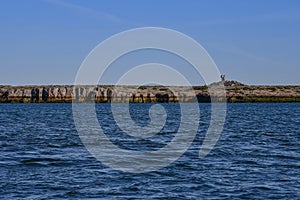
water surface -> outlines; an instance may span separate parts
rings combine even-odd
[[[85,198],[134,199],[156,198],[161,199],[248,199],[300,199],[300,104],[261,103],[263,104],[229,104],[225,126],[219,141],[209,155],[203,159],[198,158],[198,152],[210,120],[210,104],[200,104],[201,116],[198,133],[192,145],[182,157],[167,167],[155,172],[136,174],[125,173],[111,169],[95,159],[83,145],[76,131],[72,115],[72,104],[0,104],[0,197],[6,199],[33,199],[66,198],[78,199]],[[180,112],[178,104],[164,104],[168,115],[167,121],[163,129],[154,140],[138,140],[123,133],[116,125],[111,114],[109,104],[96,104],[99,121],[109,138],[116,144],[123,148],[148,151],[160,148],[168,143],[174,136],[180,123]],[[131,104],[130,108],[132,116],[136,123],[140,125],[146,125],[149,121],[148,110],[151,105],[147,104]]]

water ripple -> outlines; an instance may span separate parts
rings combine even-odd
[[[144,174],[131,174],[112,170],[91,156],[78,137],[72,117],[71,104],[0,104],[0,197],[6,199],[82,199],[86,198],[107,199],[230,199],[300,199],[300,125],[300,104],[229,104],[225,127],[218,143],[208,156],[203,159],[198,158],[199,149],[209,124],[210,116],[210,104],[200,104],[201,116],[198,134],[189,150],[175,162],[169,166],[158,171]],[[178,129],[180,122],[177,104],[164,104],[168,114],[167,123],[161,132],[152,138],[142,140],[131,137],[123,133],[114,122],[108,104],[100,104],[96,106],[100,122],[109,138],[121,147],[146,151],[160,148],[169,142],[174,136]],[[150,105],[135,104],[130,107],[137,124],[146,125],[149,120],[149,116],[145,116]]]

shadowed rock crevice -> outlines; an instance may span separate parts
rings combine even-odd
[[[49,93],[49,89],[43,88],[42,93],[42,99],[45,103],[46,102],[48,101]]]
[[[37,88],[33,88],[31,91],[31,101],[32,103],[36,103],[39,102],[39,89]]]

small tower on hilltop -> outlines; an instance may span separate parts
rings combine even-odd
[[[221,82],[225,82],[225,74],[224,74],[220,76],[221,78]]]

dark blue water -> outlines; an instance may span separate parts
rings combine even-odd
[[[93,198],[126,199],[234,199],[300,199],[300,104],[228,104],[227,119],[220,139],[215,147],[205,159],[198,158],[198,152],[210,120],[210,104],[200,104],[201,112],[201,119],[198,133],[192,145],[182,157],[167,167],[155,172],[136,174],[127,173],[114,170],[102,164],[92,157],[80,140],[73,121],[71,104],[0,104],[0,197],[4,199],[41,199],[68,198],[72,199]],[[178,129],[180,121],[178,104],[164,104],[168,115],[166,125],[158,135],[157,144],[150,144],[148,140],[135,140],[121,132],[113,121],[110,111],[109,104],[97,104],[99,122],[104,128],[106,134],[118,145],[123,148],[148,151],[162,147],[170,141]],[[140,125],[146,125],[149,121],[148,110],[151,105],[143,104],[132,104],[130,109],[133,119]]]

